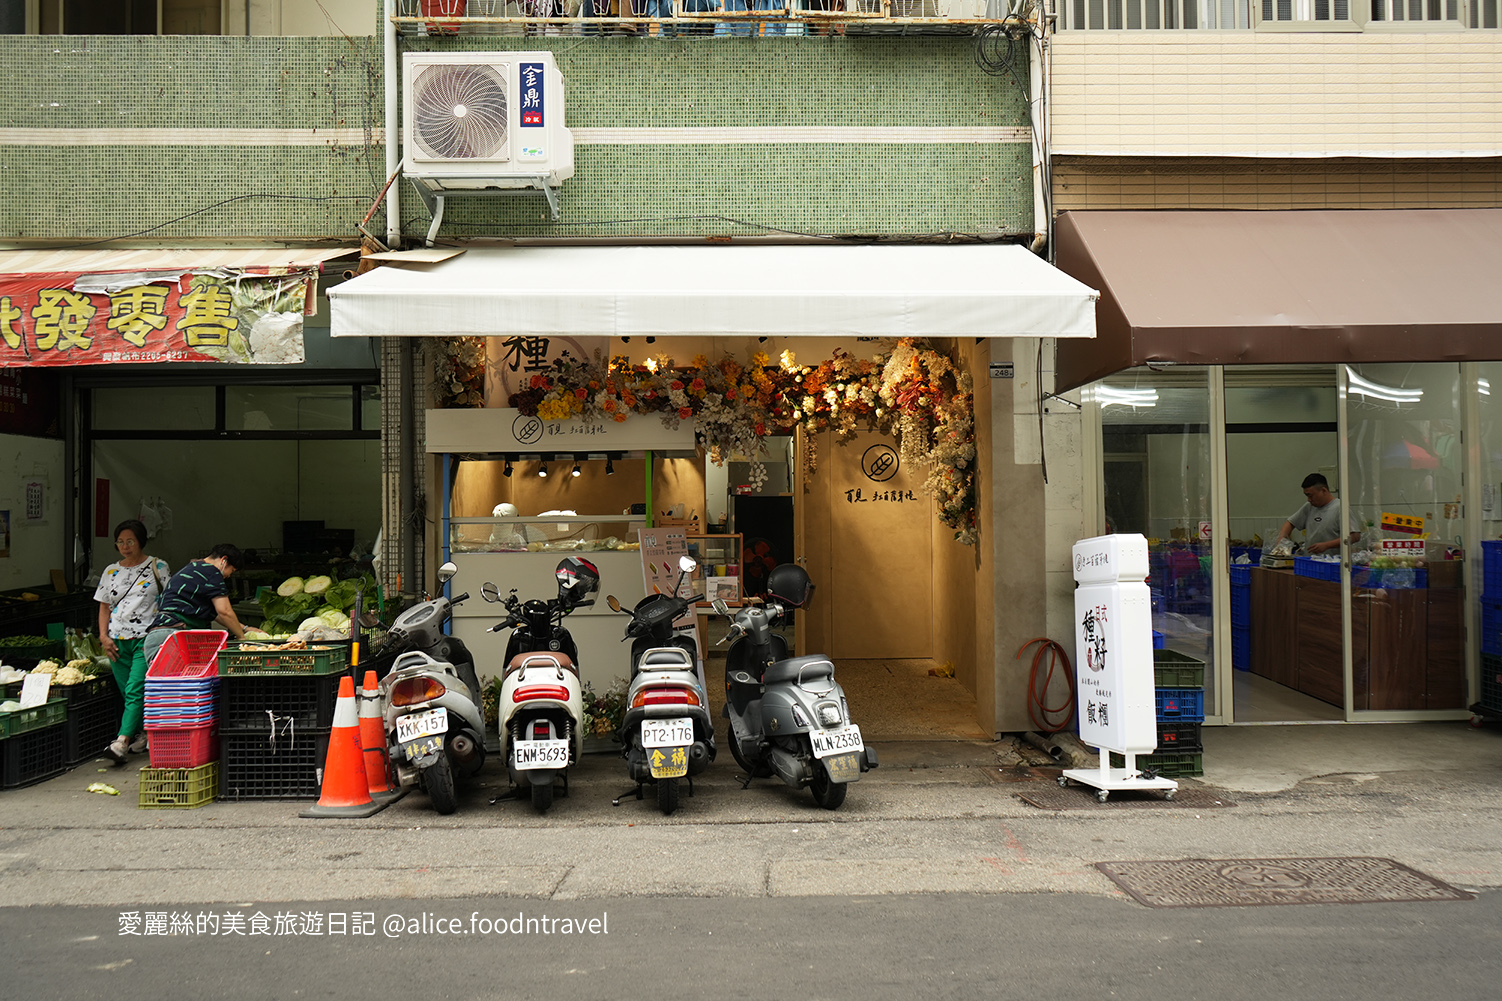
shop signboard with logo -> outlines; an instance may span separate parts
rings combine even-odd
[[[1060,778],[1061,785],[1073,780],[1096,787],[1103,802],[1112,789],[1161,789],[1171,794],[1178,784],[1169,779],[1143,778],[1135,766],[1135,755],[1152,753],[1157,743],[1150,598],[1146,539],[1140,535],[1110,535],[1079,541],[1073,548],[1073,572],[1076,583],[1075,602],[1077,704],[1080,741],[1099,748],[1100,768],[1066,770]],[[1110,751],[1124,754],[1126,768],[1108,768]]]

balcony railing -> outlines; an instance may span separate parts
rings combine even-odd
[[[909,34],[968,34],[1019,16],[1013,8],[1030,6],[1029,0],[398,0],[395,22],[400,33],[410,35],[586,36],[597,35],[630,35],[659,38],[732,36],[779,37],[802,35],[894,33]]]

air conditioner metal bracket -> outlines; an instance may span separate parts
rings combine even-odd
[[[426,239],[426,246],[433,246],[444,216],[446,198],[451,197],[509,196],[540,193],[546,198],[553,222],[560,220],[560,205],[557,187],[549,184],[547,175],[510,176],[505,179],[505,187],[500,186],[480,188],[447,188],[433,178],[410,178],[432,218]]]

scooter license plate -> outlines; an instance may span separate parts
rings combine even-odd
[[[569,761],[569,741],[562,739],[547,739],[518,741],[514,742],[512,749],[512,764],[517,770],[554,769],[566,767]]]
[[[688,770],[688,750],[686,746],[675,747],[654,747],[647,751],[648,762],[652,778],[656,779],[684,777]]]
[[[686,717],[676,718],[648,719],[642,720],[641,741],[643,748],[665,747],[670,748],[693,743],[694,737],[693,719]]]
[[[857,724],[848,724],[837,729],[812,732],[810,736],[814,756],[821,759],[836,754],[859,753],[864,750],[863,740]]]
[[[445,733],[448,728],[447,711],[443,709],[434,709],[424,712],[412,714],[398,718],[396,725],[398,742],[404,744],[428,735]]]

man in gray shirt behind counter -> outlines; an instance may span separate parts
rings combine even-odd
[[[1304,553],[1313,554],[1340,548],[1341,502],[1330,491],[1326,477],[1319,473],[1311,473],[1301,483],[1307,502],[1282,525],[1277,542],[1287,539],[1295,528],[1305,531]],[[1352,542],[1359,538],[1359,533],[1352,532]]]

